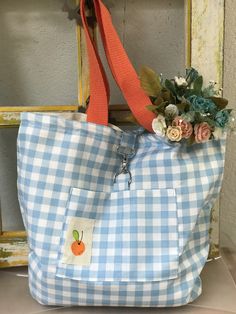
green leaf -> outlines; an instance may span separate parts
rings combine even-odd
[[[182,117],[182,118],[188,122],[194,122],[195,118],[195,112],[193,111],[188,111],[180,116]]]
[[[211,118],[210,118],[201,114],[200,112],[195,112],[195,121],[198,123],[206,122],[210,125],[208,126],[214,127],[215,125],[214,119],[213,121]]]
[[[169,80],[167,78],[165,81],[165,87],[171,92],[173,96],[177,96],[175,85]]]
[[[211,99],[220,110],[224,109],[228,104],[228,100],[224,98],[216,97],[209,97],[209,99]]]
[[[140,75],[140,79],[141,85],[144,90],[147,94],[148,96],[152,96],[157,97],[159,94],[161,90],[161,85],[159,76],[150,68],[148,67],[143,67],[141,70]]]
[[[202,116],[200,112],[195,112],[195,121],[196,123],[200,123],[203,122]]]
[[[205,118],[204,121],[205,122],[206,122],[210,125],[208,126],[215,127],[215,123],[214,120],[213,120],[209,118]]]
[[[204,77],[200,76],[199,77],[198,76],[196,80],[195,80],[193,85],[194,91],[196,95],[200,95],[201,93],[202,88],[203,84],[203,78]]]
[[[187,103],[180,103],[176,105],[178,108],[180,113],[181,112],[185,112],[186,107],[189,106]]]
[[[148,110],[153,112],[157,110],[157,106],[155,105],[149,105],[145,107],[148,109]]]
[[[157,112],[162,113],[164,113],[165,109],[166,106],[168,102],[162,102],[161,104],[157,106]]]
[[[195,81],[198,77],[199,76],[198,71],[193,68],[188,68],[190,69],[186,69],[186,81],[188,82],[189,86]]]
[[[164,99],[161,97],[157,97],[155,101],[154,102],[155,105],[158,106],[164,102]]]
[[[75,240],[75,241],[79,241],[79,232],[77,230],[73,230],[73,236]]]
[[[170,96],[170,91],[166,89],[163,89],[161,93],[161,95],[164,101],[170,101],[171,95]]]
[[[184,97],[187,98],[195,94],[193,89],[187,89],[185,93]]]
[[[195,142],[195,137],[193,133],[190,137],[190,138],[187,139],[187,145],[190,146],[194,144]]]

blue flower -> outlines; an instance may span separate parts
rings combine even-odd
[[[217,110],[217,106],[215,104],[211,99],[207,99],[199,96],[193,95],[188,98],[188,100],[191,104],[191,111],[199,112],[202,113],[206,113],[215,114]]]
[[[217,112],[216,116],[215,117],[215,123],[217,127],[224,128],[229,121],[229,119],[230,115],[228,111],[224,110]]]

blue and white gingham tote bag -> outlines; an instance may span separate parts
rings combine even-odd
[[[100,94],[93,94],[96,88],[92,77],[90,103],[87,115],[79,113],[55,114],[23,113],[18,136],[18,190],[20,206],[28,235],[29,249],[29,285],[32,296],[41,304],[54,305],[131,306],[156,307],[179,306],[195,300],[201,294],[201,281],[199,275],[207,259],[209,247],[209,229],[210,211],[219,193],[223,174],[225,147],[225,139],[210,141],[189,146],[183,143],[171,143],[141,128],[131,132],[125,132],[114,126],[106,124],[102,119],[107,117],[107,83],[99,61],[96,75],[101,75],[97,83],[102,85]],[[126,89],[120,85],[134,113],[143,125],[142,117],[149,114],[144,105],[140,116],[137,112]],[[100,20],[105,9],[100,0],[94,1]],[[98,57],[90,42],[90,60]],[[149,101],[139,87],[140,102]],[[119,84],[115,63],[112,68]],[[81,1],[81,13],[83,18],[84,1]],[[129,90],[135,86],[135,82],[129,86]],[[90,39],[87,32],[88,46]]]

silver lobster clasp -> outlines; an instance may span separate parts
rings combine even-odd
[[[117,177],[121,174],[128,174],[129,176],[128,185],[129,189],[132,182],[132,175],[129,169],[128,168],[128,164],[129,160],[128,159],[128,155],[123,155],[121,167],[121,169],[115,174],[113,182],[116,183],[116,181]]]

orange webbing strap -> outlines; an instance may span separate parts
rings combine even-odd
[[[108,125],[108,115],[109,93],[109,87],[105,72],[98,54],[93,41],[89,32],[89,28],[86,17],[85,12],[85,0],[80,0],[80,11],[85,33],[88,55],[90,74],[90,98],[89,105],[87,111],[87,121],[90,122],[103,125]]]
[[[139,79],[128,57],[112,23],[111,17],[107,9],[100,0],[94,0],[94,7],[102,38],[103,43],[108,61],[110,67],[114,77],[124,96],[132,112],[140,124],[146,129],[152,133],[152,121],[155,117],[155,114],[147,110],[146,106],[150,104],[150,100],[141,87]],[[81,0],[81,5],[80,10],[86,37],[90,67],[91,100],[87,111],[88,117],[87,121],[102,124],[107,124],[103,122],[101,123],[103,113],[106,117],[108,113],[108,108],[105,103],[99,102],[101,97],[98,100],[98,95],[102,94],[101,86],[98,81],[100,82],[99,69],[105,82],[104,87],[106,87],[107,81],[101,62],[88,30],[88,26],[85,15],[85,0]]]
[[[112,23],[111,17],[107,9],[103,4],[101,0],[93,0],[97,19],[101,34],[102,39],[109,64],[114,77],[124,96],[132,112],[140,124],[149,131],[153,133],[152,126],[152,121],[155,117],[155,114],[147,110],[146,106],[150,104],[150,100],[141,87],[139,79],[128,57],[120,40]],[[84,4],[85,0],[81,0],[81,12],[84,16]],[[94,101],[89,106],[89,112],[94,112]],[[89,60],[93,62],[90,65],[92,75],[95,60]],[[88,27],[87,23],[84,23],[84,27],[88,33]],[[87,42],[88,50],[93,46]],[[97,92],[95,86],[92,90]],[[85,36],[88,42],[89,37]],[[96,119],[94,123],[99,123]]]

